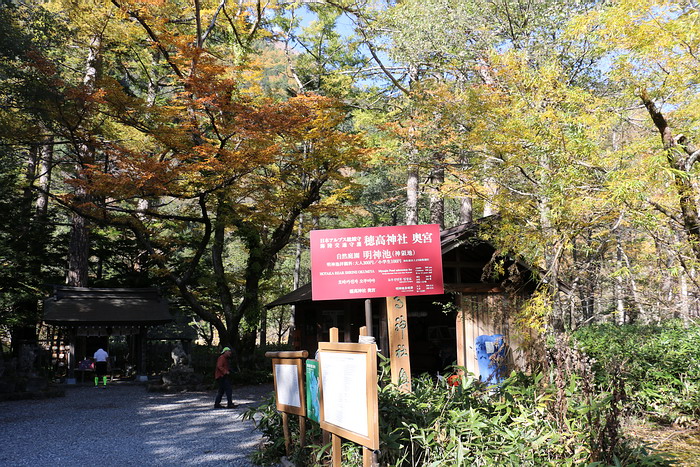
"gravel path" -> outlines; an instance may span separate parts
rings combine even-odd
[[[0,465],[8,467],[54,465],[86,466],[91,465],[126,466],[253,466],[248,457],[262,438],[250,421],[241,421],[241,413],[257,404],[273,390],[271,385],[234,388],[234,399],[239,407],[229,410],[213,410],[214,392],[168,394],[148,393],[143,385],[115,383],[106,389],[87,386],[68,386],[65,397],[32,401],[0,402]]]

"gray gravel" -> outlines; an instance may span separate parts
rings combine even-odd
[[[229,410],[213,410],[214,392],[205,392],[170,394],[148,393],[143,385],[114,383],[106,389],[87,386],[67,386],[65,397],[44,400],[0,402],[0,466],[84,466],[93,465],[124,466],[253,466],[248,457],[262,439],[251,421],[241,421],[241,413],[257,404],[273,390],[271,385],[234,388],[234,399],[239,407]]]

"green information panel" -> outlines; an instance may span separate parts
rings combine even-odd
[[[319,365],[318,361],[309,359],[310,360],[306,360],[306,400],[307,418],[318,423],[320,422],[319,384]]]

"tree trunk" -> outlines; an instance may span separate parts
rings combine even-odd
[[[293,290],[299,289],[301,278],[301,267],[302,245],[303,238],[304,216],[300,214],[297,225],[297,239],[295,249],[295,259],[293,273]],[[295,305],[291,305],[290,308],[291,316],[289,322],[289,332],[290,338],[296,329],[296,309]]]
[[[33,144],[29,148],[25,173],[26,181],[23,191],[23,208],[28,206],[33,195],[32,191],[36,178],[37,165],[39,149],[37,145]],[[30,226],[26,225],[22,228],[27,228]]]
[[[229,336],[231,332],[230,324],[234,321],[237,328],[240,317],[237,321],[233,316],[237,314],[233,299],[232,293],[227,281],[223,258],[225,248],[226,208],[224,199],[220,198],[217,205],[216,218],[214,221],[214,237],[211,247],[212,269],[216,284],[218,295],[218,301],[220,303]],[[222,342],[223,345],[229,345],[234,346],[238,344],[237,340],[236,341]],[[220,336],[221,340],[226,340],[226,336]],[[237,355],[235,348],[234,355]]]
[[[20,217],[20,225],[16,226],[17,241],[15,247],[18,253],[17,258],[17,264],[22,272],[31,274],[38,278],[37,264],[35,260],[36,256],[32,254],[36,243],[32,234],[33,226],[31,217],[32,213],[33,195],[32,190],[36,177],[36,171],[38,155],[38,145],[34,144],[28,148],[25,170],[25,177],[22,195],[19,200],[21,212]],[[14,357],[20,357],[24,344],[33,347],[37,344],[36,324],[39,320],[38,302],[30,296],[29,298],[22,297],[12,304],[12,312],[18,322],[11,327],[11,351]]]
[[[692,178],[687,175],[700,155],[700,150],[689,142],[681,135],[675,139],[667,120],[651,99],[645,89],[640,96],[652,120],[660,134],[667,161],[674,174],[674,182],[679,199],[679,203],[685,232],[688,238],[689,243],[697,259],[700,259],[700,220],[696,203],[696,193],[692,182]]]
[[[467,223],[471,223],[473,220],[473,203],[471,197],[464,197],[460,199],[460,214],[459,218],[461,224]]]
[[[617,244],[619,256],[623,264],[627,271],[627,275],[634,307],[634,313],[627,314],[630,325],[634,322],[638,316],[644,317],[645,313],[638,289],[636,281],[634,278],[631,264],[627,255],[624,250],[619,234],[616,234],[617,240]]]
[[[680,282],[678,315],[677,318],[680,317],[683,321],[686,326],[690,323],[689,293],[688,282],[685,272],[680,277]]]
[[[418,163],[419,155],[415,140],[417,131],[412,120],[409,127],[408,144],[408,153],[409,159],[408,164],[406,190],[407,194],[406,217],[405,221],[407,225],[418,225],[418,206],[419,184],[419,168]],[[409,90],[411,89],[418,80],[418,70],[415,66],[411,65],[408,72],[409,76]],[[411,113],[410,118],[413,119],[414,112],[413,107],[413,103],[411,103]],[[409,91],[409,98],[411,98]]]
[[[484,180],[485,194],[484,204],[483,211],[483,217],[485,217],[493,215],[498,214],[498,210],[495,201],[496,196],[498,192],[497,186],[493,178],[488,177]]]
[[[471,196],[464,196],[460,198],[460,202],[459,221],[461,224],[473,222],[473,200]],[[460,163],[463,170],[468,170],[468,158],[465,151],[463,151],[460,156]]]
[[[77,214],[72,214],[71,231],[68,256],[68,269],[66,279],[66,284],[70,286],[81,287],[88,287],[89,255],[89,228],[87,220],[83,217]]]
[[[407,175],[407,182],[406,186],[407,192],[406,221],[406,225],[414,225],[418,224],[418,198],[419,176],[419,172],[416,164],[410,164]]]
[[[267,333],[267,308],[261,306],[260,313],[261,315],[260,320],[259,341],[259,345],[262,347],[266,346],[267,340],[266,341]]]
[[[53,137],[50,136],[45,138],[40,150],[40,156],[38,176],[39,182],[38,181],[39,193],[36,200],[36,211],[37,217],[40,222],[44,221],[47,214],[48,206],[48,195],[50,191],[53,157]]]
[[[445,205],[441,190],[444,180],[445,169],[442,160],[442,156],[439,156],[437,163],[438,165],[433,168],[430,177],[431,192],[430,197],[430,223],[439,225],[441,229],[444,228],[444,217]]]
[[[70,242],[68,256],[68,269],[66,279],[67,286],[88,287],[89,253],[90,242],[88,221],[81,215],[74,213],[72,217]],[[94,35],[90,45],[86,62],[86,70],[83,81],[87,92],[94,92],[97,80],[101,72],[101,39],[100,35]],[[93,164],[95,159],[95,150],[84,140],[77,147],[78,165],[77,169],[79,172],[82,166]],[[88,201],[88,197],[83,188],[77,190],[76,197],[79,203]]]
[[[594,280],[593,275],[587,270],[590,266],[591,259],[589,254],[583,253],[580,251],[578,242],[574,238],[573,242],[572,257],[576,272],[576,289],[578,293],[581,309],[581,319],[583,323],[589,322],[593,319],[595,302],[594,295],[594,287],[590,284]]]
[[[623,326],[626,322],[625,296],[624,289],[624,283],[622,275],[619,273],[615,275],[614,284],[614,291],[616,307],[616,323]],[[616,267],[617,271],[621,271],[623,267],[622,250],[618,240],[616,251]]]

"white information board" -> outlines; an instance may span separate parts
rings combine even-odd
[[[276,407],[279,411],[291,414],[300,415],[305,415],[306,411],[304,382],[302,370],[303,368],[303,357],[278,357],[272,356],[272,361],[276,403]],[[275,355],[284,354],[284,352],[276,352],[265,354]],[[304,350],[303,354],[308,355]]]
[[[283,405],[295,407],[302,407],[298,375],[298,369],[296,364],[274,364],[277,402]]]
[[[379,449],[376,344],[338,343],[321,343],[319,346],[321,416],[320,422],[321,428],[374,450]]]
[[[369,414],[364,409],[367,405],[366,359],[364,354],[343,353],[335,352],[321,352],[320,357],[322,368],[322,382],[324,394],[324,405],[325,409],[324,420],[335,425],[365,436],[369,436],[367,419]]]

